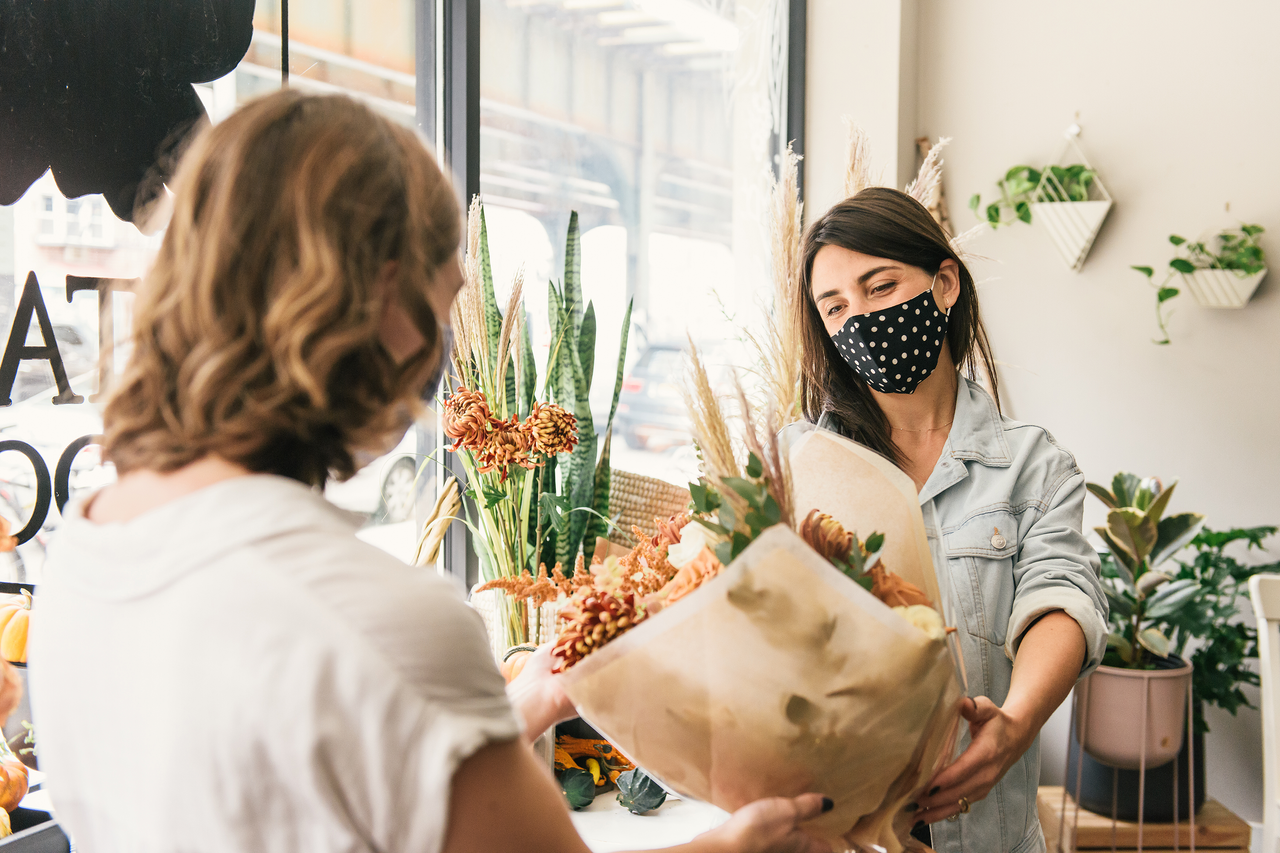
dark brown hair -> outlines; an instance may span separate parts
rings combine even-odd
[[[213,453],[257,472],[281,474],[314,486],[355,473],[354,449],[379,449],[414,415],[424,371],[441,357],[439,326],[427,298],[442,265],[457,256],[461,220],[452,188],[417,135],[348,98],[283,91],[252,102],[203,134],[186,155],[173,182],[174,210],[157,257],[136,301],[129,363],[105,410],[105,451],[121,473],[144,467],[167,472]],[[385,303],[393,296],[427,342],[420,352],[397,365],[381,343],[380,324]],[[389,287],[381,277],[391,261],[398,262]]]
[[[823,322],[813,297],[811,277],[814,260],[822,246],[831,245],[917,267],[933,276],[947,259],[957,262],[960,293],[949,314],[947,340],[952,360],[969,378],[984,379],[991,394],[999,406],[998,381],[988,338],[982,321],[974,282],[969,270],[952,248],[948,236],[923,205],[904,193],[890,188],[870,187],[832,207],[809,226],[804,238],[798,305],[803,305],[799,322],[802,357],[800,404],[806,419],[816,422],[824,413],[830,413],[848,435],[902,465],[905,459],[893,441],[889,424],[869,388],[839,354]]]

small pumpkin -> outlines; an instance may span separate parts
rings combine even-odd
[[[640,769],[634,769],[620,774],[616,783],[619,790],[617,801],[633,814],[640,815],[659,808],[665,801],[666,791],[655,781]]]
[[[24,589],[21,594],[10,598],[9,601],[0,606],[0,657],[7,661],[26,664],[27,660],[27,640],[32,601],[31,593]]]
[[[508,649],[504,655],[500,670],[507,684],[512,682],[522,671],[532,653],[537,650],[537,646],[527,645],[517,645]]]
[[[28,769],[1,738],[0,741],[0,807],[7,813],[15,810],[28,791]]]

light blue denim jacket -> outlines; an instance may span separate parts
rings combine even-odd
[[[1002,705],[1010,688],[1012,665],[1022,634],[1040,615],[1062,609],[1079,623],[1087,642],[1086,660],[1081,677],[1098,665],[1105,650],[1107,605],[1099,578],[1099,559],[1081,531],[1086,482],[1071,453],[1059,446],[1045,429],[1003,418],[986,392],[976,383],[960,378],[954,421],[940,459],[919,495],[922,507],[932,500],[944,546],[951,590],[964,621],[958,625],[970,696],[984,695]],[[988,795],[957,821],[931,824],[933,847],[940,853],[1040,853],[1046,849],[1036,806],[1040,761],[1039,737]],[[963,725],[958,751],[969,744],[968,727]],[[824,417],[818,427],[834,428],[833,422]]]

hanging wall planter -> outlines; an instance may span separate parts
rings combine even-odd
[[[1242,271],[1214,269],[1198,269],[1191,273],[1182,273],[1182,278],[1187,288],[1200,305],[1211,308],[1243,308],[1267,274],[1267,268],[1250,274]]]
[[[1055,248],[1068,268],[1075,271],[1080,270],[1113,203],[1110,195],[1076,141],[1080,132],[1079,125],[1072,125],[1066,132],[1066,142],[1057,162],[1044,170],[1030,205],[1033,224],[1048,235]],[[1085,175],[1091,176],[1090,180],[1080,180]]]
[[[1082,266],[1113,203],[1110,195],[1076,141],[1080,131],[1079,125],[1073,125],[1066,130],[1066,142],[1055,163],[1041,169],[1023,165],[1012,167],[997,184],[1000,194],[996,200],[983,207],[980,193],[970,197],[969,205],[976,215],[994,228],[1021,222],[1034,225],[1045,232],[1068,268],[1078,271]]]
[[[1130,267],[1145,276],[1155,290],[1157,321],[1163,336],[1154,343],[1167,345],[1170,341],[1166,324],[1168,313],[1168,301],[1179,295],[1180,290],[1170,284],[1178,276],[1200,305],[1210,308],[1243,308],[1267,274],[1265,254],[1256,238],[1264,232],[1264,228],[1256,224],[1243,224],[1236,228],[1223,229],[1210,237],[1191,242],[1176,234],[1169,237],[1170,243],[1177,248],[1177,255],[1169,261],[1165,278],[1157,283],[1152,266],[1137,265]]]

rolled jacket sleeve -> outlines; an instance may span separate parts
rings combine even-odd
[[[1023,634],[1041,616],[1057,610],[1063,611],[1079,624],[1086,642],[1086,655],[1081,678],[1100,663],[1106,647],[1108,607],[1100,579],[1098,555],[1082,533],[1083,508],[1086,492],[1084,474],[1075,470],[1066,474],[1050,492],[1044,511],[1023,535],[1014,570],[1015,592],[1012,612],[1005,643],[1005,652],[1011,660],[1016,656]]]

